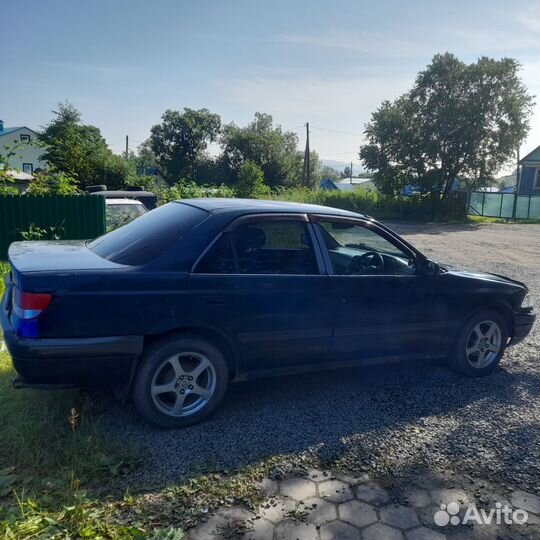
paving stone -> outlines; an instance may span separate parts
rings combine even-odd
[[[352,499],[354,496],[348,484],[338,480],[328,480],[330,481],[323,482],[319,484],[319,496],[332,502],[339,503]]]
[[[227,520],[244,521],[254,517],[255,514],[251,512],[247,509],[241,506],[237,505],[235,506],[227,507],[223,507],[219,509],[217,513],[221,516]]]
[[[304,501],[304,506],[309,513],[305,520],[308,522],[319,526],[336,519],[337,515],[336,505],[317,497],[313,497]]]
[[[329,472],[318,469],[313,468],[315,469],[310,469],[307,473],[306,477],[315,482],[319,482],[327,480],[331,478],[332,476],[333,475]]]
[[[463,490],[455,489],[448,489],[444,488],[431,491],[432,500],[435,504],[439,506],[443,504],[447,505],[452,502],[456,502],[462,506],[467,505],[470,501],[469,497]]]
[[[316,496],[316,486],[314,482],[308,479],[299,477],[294,477],[281,481],[280,490],[283,495],[290,497],[298,501],[302,501],[310,497]]]
[[[291,520],[286,520],[275,526],[275,540],[313,540],[317,538],[317,529],[315,525],[308,523],[301,523]]]
[[[189,538],[196,540],[219,540],[223,538],[219,533],[219,527],[223,527],[227,524],[227,520],[218,515],[213,515],[205,522],[201,523],[189,532]]]
[[[400,529],[409,529],[419,525],[419,521],[414,509],[402,505],[394,504],[385,507],[381,509],[381,521],[387,524]]]
[[[360,532],[350,525],[341,521],[335,521],[325,525],[320,528],[320,536],[321,540],[360,540]]]
[[[407,540],[446,540],[446,536],[440,533],[434,531],[425,527],[421,527],[407,532],[406,535]]]
[[[291,499],[281,497],[269,498],[259,506],[258,513],[261,517],[267,519],[272,522],[276,523],[286,518],[286,514],[296,508],[297,503]]]
[[[388,526],[381,523],[376,523],[362,530],[362,540],[403,540],[403,536],[401,531]]]
[[[433,504],[429,504],[431,505],[421,508],[417,508],[417,515],[422,524],[435,529],[439,528],[434,521],[434,517],[436,513],[441,510],[440,506],[437,506]]]
[[[336,478],[352,486],[354,486],[360,483],[364,483],[369,482],[370,479],[368,473],[361,473],[357,475],[345,473],[337,473]]]
[[[361,528],[376,522],[377,520],[377,516],[374,508],[368,504],[357,500],[352,500],[339,505],[339,513],[340,519],[349,523],[357,527]]]
[[[388,502],[389,497],[387,492],[382,488],[376,484],[372,483],[362,484],[356,488],[356,494],[357,498],[363,501],[370,503],[379,505]]]
[[[516,491],[511,494],[511,502],[513,506],[527,511],[536,514],[540,514],[540,497],[533,494],[522,491]]]
[[[403,495],[406,497],[409,504],[417,508],[423,508],[427,506],[431,503],[431,498],[427,490],[415,487],[409,487],[404,490]]]
[[[279,482],[268,478],[264,478],[260,483],[258,487],[261,493],[267,497],[276,496],[279,492]]]
[[[268,540],[273,538],[274,529],[274,525],[269,521],[265,519],[260,518],[258,519],[250,520],[249,522],[253,527],[253,529],[244,535],[243,538],[245,540]]]

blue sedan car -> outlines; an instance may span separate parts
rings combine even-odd
[[[447,358],[453,368],[469,376],[484,376],[495,370],[507,346],[525,338],[535,318],[526,285],[501,276],[452,271],[438,265],[386,227],[367,216],[327,207],[279,202],[231,199],[192,199],[169,203],[93,241],[21,242],[12,244],[9,251],[10,270],[0,312],[0,320],[21,386],[103,383],[120,387],[147,420],[162,427],[183,427],[203,420],[218,407],[229,382],[264,376],[419,358]]]

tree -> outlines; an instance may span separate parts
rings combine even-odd
[[[330,179],[334,181],[340,181],[341,177],[337,170],[332,167],[325,165],[319,165],[318,178],[319,180],[326,179]]]
[[[13,185],[15,182],[11,175],[9,168],[9,164],[10,158],[15,157],[22,146],[19,142],[19,144],[9,145],[4,145],[3,151],[0,154],[0,195],[19,195],[19,190]]]
[[[43,130],[39,135],[39,141],[44,147],[44,152],[41,158],[49,163],[53,172],[60,172],[70,177],[75,178],[81,188],[94,184],[106,184],[112,189],[122,187],[126,182],[129,175],[128,166],[123,158],[112,153],[98,128],[94,126],[82,124],[80,112],[70,103],[66,102],[58,104],[58,110],[53,112],[55,117]]]
[[[273,125],[273,119],[271,115],[257,112],[252,122],[245,127],[241,128],[232,123],[225,126],[221,140],[223,151],[221,160],[228,179],[231,183],[235,181],[243,164],[247,161],[253,162],[262,169],[267,184],[273,187],[281,185],[299,185],[302,180],[303,153],[297,150],[298,139],[295,133],[290,131],[283,131],[281,127]]]
[[[238,180],[236,192],[239,197],[252,198],[258,198],[270,195],[270,190],[265,183],[264,174],[261,168],[254,162],[247,160],[242,165],[238,174]]]
[[[341,174],[341,178],[350,178],[352,174],[351,167],[348,165],[347,164]]]
[[[388,194],[399,193],[406,184],[419,185],[427,191],[449,193],[455,178],[462,176],[471,179],[473,184],[480,185],[491,181],[498,170],[512,159],[519,144],[525,137],[529,128],[528,119],[531,113],[532,99],[518,76],[520,66],[517,61],[507,58],[496,60],[484,57],[469,65],[460,61],[451,53],[434,56],[431,64],[417,76],[414,86],[409,92],[392,102],[385,101],[373,115],[365,130],[368,142],[360,148],[360,158],[369,171],[375,171],[374,182],[379,190]]]
[[[206,151],[209,143],[217,141],[221,128],[221,120],[219,116],[205,109],[195,110],[184,107],[183,112],[168,110],[163,114],[161,123],[152,127],[148,145],[154,154],[160,168],[165,174],[169,182],[173,183],[181,179],[196,180],[199,165],[207,159]]]

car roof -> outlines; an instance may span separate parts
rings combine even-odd
[[[106,205],[143,205],[143,203],[135,199],[121,198],[107,198],[105,199]]]
[[[326,206],[311,204],[271,200],[249,199],[225,198],[195,198],[175,201],[197,207],[212,213],[233,212],[239,214],[268,213],[300,213],[317,214],[334,215],[359,218],[358,217],[370,218],[369,216],[341,209]]]

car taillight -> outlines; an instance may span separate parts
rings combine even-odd
[[[52,295],[47,293],[33,293],[21,291],[15,288],[13,289],[13,301],[12,322],[17,333],[23,337],[38,337],[38,318],[41,314],[49,305],[52,299]]]

